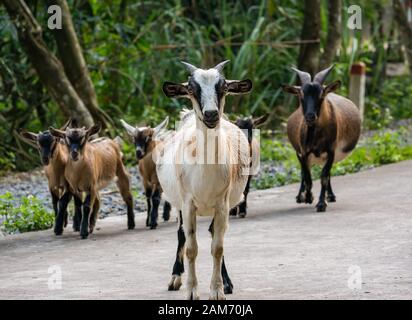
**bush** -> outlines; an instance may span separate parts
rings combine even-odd
[[[20,205],[16,206],[17,200],[8,192],[0,196],[0,216],[4,221],[2,227],[6,232],[10,234],[33,231],[48,229],[52,227],[54,222],[54,214],[46,209],[44,207],[40,201],[35,196],[22,197],[19,201]]]
[[[412,159],[412,146],[408,140],[410,137],[406,128],[402,127],[396,131],[388,130],[383,130],[369,137],[362,139],[357,147],[349,157],[333,166],[331,173],[334,176],[352,173],[382,165]],[[300,181],[300,166],[293,148],[288,142],[275,137],[270,139],[264,138],[261,139],[261,162],[262,160],[261,172],[252,181],[252,187],[256,189],[265,189],[292,183]],[[321,166],[314,166],[312,170],[312,179],[319,179],[321,171]]]
[[[390,78],[386,79],[384,86],[379,94],[373,95],[367,95],[365,105],[365,126],[370,129],[378,129],[385,128],[395,120],[399,120],[412,118],[412,110],[410,102],[410,98],[412,94],[412,79],[408,76],[400,76],[398,77]]]

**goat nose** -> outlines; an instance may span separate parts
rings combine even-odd
[[[218,120],[219,116],[219,115],[218,111],[214,110],[210,111],[205,111],[204,114],[205,119],[209,121],[214,121]]]
[[[143,155],[143,152],[139,149],[137,150],[136,151],[136,155],[138,159],[141,159]]]
[[[312,122],[316,120],[316,114],[314,113],[308,113],[305,117],[307,121]]]

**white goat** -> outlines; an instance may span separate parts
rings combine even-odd
[[[169,97],[184,97],[191,100],[194,111],[184,114],[182,121],[173,139],[165,141],[162,150],[155,155],[159,181],[163,188],[166,199],[181,212],[180,216],[184,231],[183,237],[180,227],[178,233],[179,244],[176,262],[181,264],[180,272],[176,273],[174,269],[169,289],[179,289],[183,270],[183,255],[185,242],[189,268],[187,285],[189,299],[199,299],[195,266],[198,249],[196,237],[196,215],[206,215],[214,217],[211,227],[212,239],[211,251],[213,258],[213,271],[210,289],[210,299],[225,299],[222,274],[226,271],[222,263],[224,234],[228,224],[229,210],[239,203],[247,182],[250,161],[249,146],[245,134],[235,125],[225,119],[223,112],[226,94],[246,94],[252,90],[252,82],[248,80],[238,81],[225,79],[222,73],[223,66],[229,61],[225,61],[206,71],[184,62],[190,73],[189,82],[180,84],[165,82],[163,86],[164,93]]]

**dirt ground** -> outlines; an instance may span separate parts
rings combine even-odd
[[[234,295],[228,295],[228,299],[412,299],[412,160],[351,175],[333,178],[332,183],[338,202],[330,204],[326,213],[316,213],[314,205],[302,205],[294,203],[298,185],[293,185],[250,193],[248,216],[244,219],[232,218],[225,240],[225,259],[234,287]],[[177,243],[175,216],[169,222],[160,224],[157,230],[147,230],[144,226],[144,218],[141,214],[137,219],[137,228],[132,231],[126,230],[126,216],[116,216],[97,221],[98,230],[86,240],[80,240],[78,234],[71,232],[71,225],[61,237],[54,236],[51,230],[4,237],[0,241],[0,299],[181,299],[185,297],[185,285],[177,292],[167,292],[167,286],[174,261]],[[210,219],[200,218],[198,230],[199,252],[197,267],[201,299],[207,299],[212,265],[210,250],[210,237],[207,230]],[[315,195],[319,190],[319,180],[315,184]]]

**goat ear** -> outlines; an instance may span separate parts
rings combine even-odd
[[[30,132],[26,131],[28,130],[21,129],[19,132],[20,136],[22,137],[24,141],[32,145],[38,146],[37,145],[37,141],[38,135],[34,133]]]
[[[228,94],[231,95],[238,95],[245,94],[249,93],[252,89],[253,84],[251,80],[247,79],[245,80],[240,80],[242,81],[234,80],[228,80],[226,81],[228,88]]]
[[[56,129],[52,127],[49,127],[49,130],[51,134],[52,135],[58,138],[65,139],[65,132],[61,130]]]
[[[269,115],[269,113],[266,113],[266,114],[257,118],[255,118],[251,121],[253,121],[253,127],[256,128],[264,123],[268,119]]]
[[[187,83],[177,84],[179,83],[168,82],[164,82],[162,89],[163,89],[164,94],[168,97],[172,98],[187,97],[189,94]]]
[[[339,89],[341,85],[341,81],[339,80],[337,80],[329,84],[325,87],[323,92],[323,96],[326,96],[328,93],[333,92],[334,92]]]
[[[136,128],[131,125],[127,123],[122,119],[120,121],[122,125],[127,132],[130,136],[134,137],[136,132]]]
[[[153,135],[155,138],[157,134],[158,135],[163,129],[167,127],[169,121],[169,117],[167,116],[164,121],[154,128],[154,132]]]
[[[295,95],[299,95],[300,93],[301,87],[297,86],[293,86],[284,84],[282,86],[282,90],[286,93],[287,93]]]
[[[98,123],[97,123],[87,130],[87,132],[88,136],[92,136],[100,132],[100,131],[102,127],[100,122]]]

